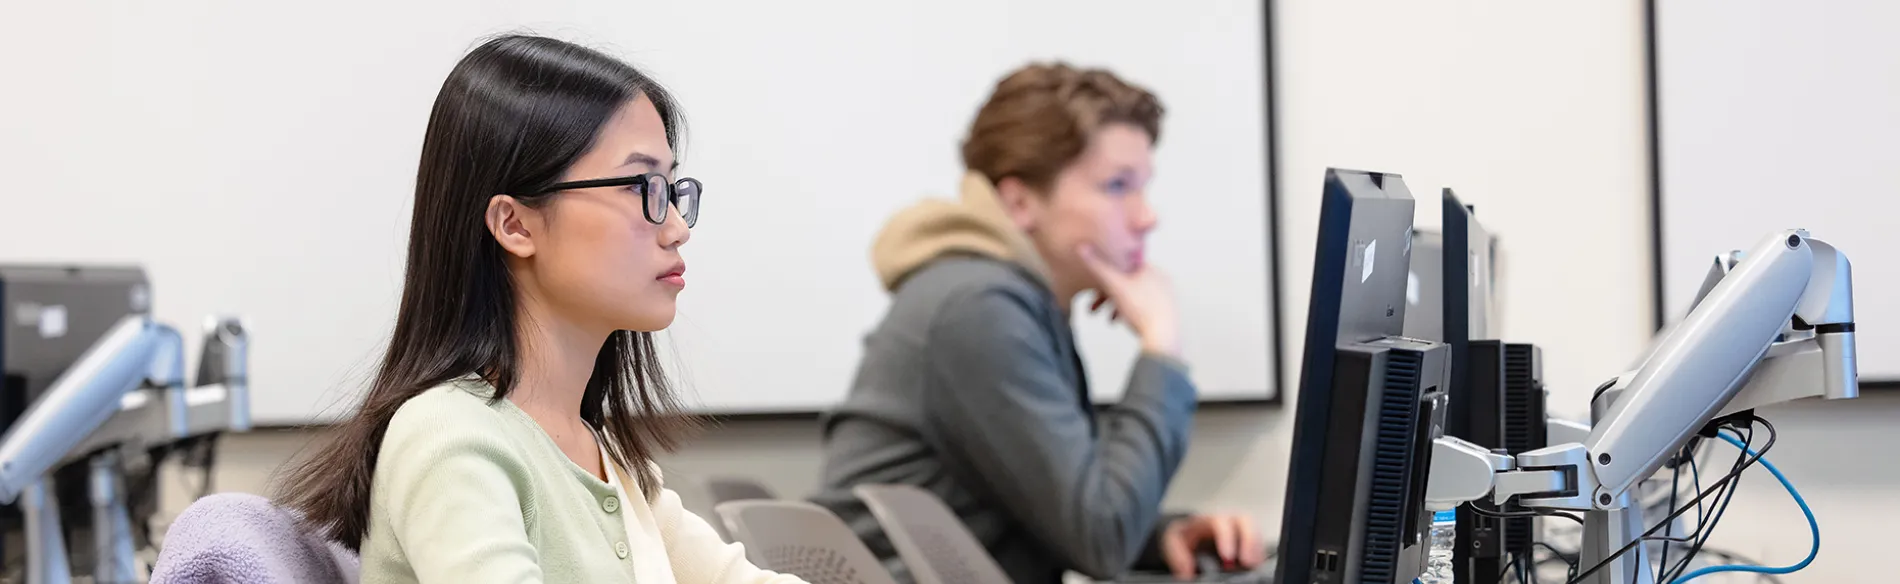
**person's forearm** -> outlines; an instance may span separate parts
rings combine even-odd
[[[947,463],[988,481],[993,498],[1049,552],[1062,559],[1069,568],[1101,579],[1123,574],[1150,539],[1168,483],[1185,452],[1196,394],[1178,360],[1144,354],[1130,373],[1122,402],[1093,417],[1074,380],[1058,374],[1071,364],[1034,314],[1023,309],[1033,301],[1003,292],[973,296],[946,309],[929,335],[935,347],[928,373],[939,391],[926,392],[934,431],[944,438]]]
[[[962,451],[984,476],[996,477],[997,496],[1041,543],[1065,561],[1071,569],[1101,580],[1123,574],[1148,545],[1157,524],[1161,499],[1186,450],[1194,402],[1194,390],[1177,364],[1146,356],[1133,369],[1123,401],[1099,414],[1100,430],[1092,437],[1084,424],[1068,431],[1046,433],[1062,419],[1084,422],[1073,395],[1024,402],[1019,394],[1000,392],[995,396],[1016,402],[1009,405],[977,405],[951,399],[937,410],[940,420],[965,446]],[[1055,453],[1065,449],[1086,450],[1086,458],[1068,459]],[[980,392],[961,394],[966,399]]]
[[[1143,352],[1135,362],[1124,390],[1122,400],[1107,409],[1109,416],[1140,416],[1178,435],[1178,440],[1162,440],[1169,444],[1178,444],[1175,460],[1185,451],[1193,414],[1198,404],[1198,391],[1188,377],[1186,364],[1176,357],[1148,352]]]
[[[1125,488],[1118,498],[1106,488],[1091,491],[1099,500],[1080,500],[1077,505],[1087,509],[1110,509],[1113,513],[1092,515],[1098,521],[1075,535],[1098,539],[1112,535],[1119,549],[1110,550],[1105,546],[1095,546],[1090,569],[1110,576],[1142,562],[1169,518],[1160,515],[1160,502],[1187,449],[1196,397],[1195,391],[1178,359],[1145,354],[1132,369],[1122,402],[1103,412],[1101,441],[1103,460],[1094,479],[1102,483],[1121,482]]]

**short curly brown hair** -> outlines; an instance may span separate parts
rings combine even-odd
[[[1158,141],[1163,107],[1149,90],[1127,82],[1104,69],[1077,69],[1063,62],[1033,63],[1015,71],[1000,81],[974,120],[961,149],[965,168],[981,173],[995,183],[1012,177],[1046,193],[1059,172],[1081,155],[1094,132],[1105,125],[1120,123],[1129,124],[1144,130],[1152,140]]]

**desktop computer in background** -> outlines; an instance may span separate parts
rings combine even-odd
[[[11,426],[44,391],[102,336],[127,315],[150,311],[150,290],[144,270],[133,267],[58,266],[50,265],[0,265],[0,370],[4,370],[4,389],[0,391],[0,429]]]
[[[78,574],[99,582],[133,582],[145,579],[137,552],[153,545],[148,519],[156,513],[158,468],[168,456],[184,454],[186,466],[203,469],[209,486],[210,450],[218,434],[249,429],[247,365],[248,335],[235,319],[209,319],[197,385],[187,386],[183,338],[176,330],[153,319],[151,286],[142,268],[74,265],[0,265],[0,439],[0,547],[27,552],[10,554],[0,566],[30,582],[63,582]]]
[[[131,267],[34,265],[0,265],[0,369],[4,374],[4,383],[0,385],[0,430],[8,430],[94,344],[126,316],[150,312],[150,287],[143,269]],[[86,541],[91,512],[88,465],[83,461],[61,466],[54,474],[53,484],[63,516],[73,519],[65,525],[72,541]],[[23,536],[24,522],[18,505],[0,506],[0,541]],[[133,506],[157,509],[156,489],[134,493]],[[81,566],[90,562],[86,546],[73,546]]]
[[[1494,272],[1497,242],[1451,189],[1442,191],[1443,232],[1439,234],[1421,233],[1415,241],[1411,278],[1416,312],[1407,314],[1406,335],[1440,341],[1450,346],[1448,401],[1445,410],[1445,433],[1491,450],[1516,454],[1547,446],[1544,389],[1541,380],[1541,354],[1534,345],[1500,342],[1496,328]],[[1494,583],[1514,560],[1531,556],[1535,533],[1534,519],[1525,517],[1506,519],[1490,517],[1468,510],[1459,513],[1454,548],[1454,581],[1461,584]]]
[[[1290,469],[1274,581],[1281,584],[1379,583],[1408,584],[1423,571],[1431,516],[1423,503],[1432,442],[1442,431],[1449,350],[1443,343],[1403,337],[1415,202],[1399,175],[1330,169],[1326,176],[1296,410]]]

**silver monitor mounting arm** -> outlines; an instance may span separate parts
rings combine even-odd
[[[1427,498],[1429,508],[1444,509],[1488,495],[1499,508],[1509,503],[1528,509],[1585,511],[1587,516],[1585,562],[1601,559],[1639,537],[1644,527],[1639,511],[1630,507],[1632,488],[1652,475],[1715,418],[1770,405],[1811,398],[1850,399],[1858,396],[1851,266],[1844,253],[1799,229],[1774,233],[1724,267],[1720,259],[1688,317],[1668,330],[1635,370],[1618,377],[1603,394],[1611,401],[1592,405],[1598,414],[1584,439],[1510,456],[1492,453],[1456,438],[1442,438],[1435,442]],[[1605,582],[1653,582],[1641,546],[1622,557],[1616,570],[1603,570]]]
[[[1855,363],[1851,268],[1845,254],[1799,230],[1775,233],[1756,245],[1653,350],[1640,369],[1617,379],[1618,396],[1582,443],[1563,444],[1517,455],[1517,469],[1500,475],[1492,498],[1501,504],[1516,497],[1518,505],[1530,508],[1583,510],[1619,508],[1618,500],[1640,481],[1652,475],[1697,432],[1719,415],[1812,396],[1841,400],[1859,396]]]

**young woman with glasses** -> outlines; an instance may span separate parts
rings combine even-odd
[[[633,67],[591,50],[545,37],[511,36],[492,39],[465,56],[443,83],[427,125],[417,179],[401,305],[384,360],[360,408],[312,456],[287,469],[282,500],[315,528],[362,554],[362,582],[798,582],[754,567],[664,487],[654,460],[689,423],[664,379],[650,334],[669,326],[685,282],[681,250],[698,218],[701,184],[675,175],[680,112],[666,91]]]

